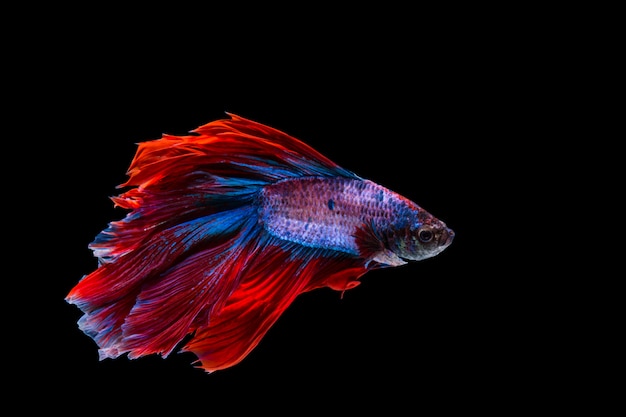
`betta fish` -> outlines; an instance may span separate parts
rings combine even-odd
[[[124,219],[110,222],[88,246],[99,262],[93,272],[83,276],[64,299],[83,311],[77,326],[97,343],[100,360],[127,354],[130,360],[156,353],[164,358],[174,351],[191,352],[198,358],[194,365],[209,373],[235,366],[251,352],[298,295],[324,286],[342,293],[359,285],[362,274],[377,268],[396,267],[436,256],[451,244],[455,234],[446,224],[406,197],[343,168],[303,142],[279,130],[227,112],[228,118],[212,121],[182,136],[163,134],[160,139],[140,142],[127,172],[128,180],[117,187],[127,191],[111,198],[115,206],[128,210]]]

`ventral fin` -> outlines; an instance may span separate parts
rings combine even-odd
[[[408,263],[399,257],[393,252],[387,249],[384,250],[376,253],[372,260],[377,262],[383,265],[394,267],[403,265]]]

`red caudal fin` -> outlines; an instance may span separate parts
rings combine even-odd
[[[101,358],[117,356],[126,352],[135,357],[151,353],[169,354],[175,346],[190,330],[191,321],[203,310],[211,311],[220,308],[232,290],[238,285],[237,260],[246,247],[245,243],[253,227],[252,216],[249,208],[229,211],[226,215],[214,214],[167,229],[148,241],[139,249],[123,256],[111,263],[105,263],[80,281],[67,296],[68,302],[75,304],[86,314],[79,320],[79,327],[96,341],[100,348]],[[207,239],[212,244],[206,245]]]
[[[141,143],[128,171],[129,181],[119,186],[131,188],[112,199],[117,206],[130,211],[123,219],[110,223],[89,246],[99,261],[98,268],[82,278],[65,298],[84,312],[78,326],[98,344],[101,359],[114,358],[125,353],[134,358],[149,354],[169,355],[185,337],[195,332],[204,342],[192,340],[188,350],[201,353],[208,363],[232,363],[250,350],[296,295],[313,284],[320,261],[294,256],[274,245],[265,259],[267,240],[259,223],[255,198],[262,187],[281,179],[306,175],[356,177],[302,142],[277,130],[231,114],[232,119],[216,121],[200,127],[187,136],[164,135],[161,139]],[[247,325],[238,327],[237,346],[229,355],[219,354],[208,355],[206,346],[209,339],[225,350],[232,336],[224,332],[227,315],[255,310],[257,315]],[[250,309],[243,306],[249,300]],[[215,328],[216,334],[208,335]]]

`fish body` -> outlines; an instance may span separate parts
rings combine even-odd
[[[140,143],[128,172],[127,191],[112,198],[115,205],[130,211],[122,220],[111,222],[89,246],[98,260],[98,267],[79,281],[65,298],[84,312],[77,325],[97,343],[101,360],[126,354],[132,359],[150,354],[169,355],[186,339],[180,350],[192,352],[198,357],[198,366],[208,372],[229,368],[243,360],[298,295],[324,286],[342,292],[358,286],[361,275],[375,268],[394,267],[435,256],[449,246],[455,234],[452,230],[413,201],[341,167],[301,141],[268,126],[229,113],[231,118],[208,123],[184,136],[163,135],[161,139]]]
[[[366,263],[374,261],[391,266],[396,266],[407,263],[400,258],[418,260],[433,256],[446,247],[452,240],[453,232],[412,201],[388,189],[369,180],[342,178],[305,177],[277,182],[264,188],[260,194],[260,222],[269,233],[281,239],[310,247],[339,251],[355,256],[363,256],[368,253],[366,245],[373,245],[370,258],[366,258]],[[419,238],[419,231],[438,229],[438,235],[429,237],[437,245],[435,250],[420,252],[412,242]]]

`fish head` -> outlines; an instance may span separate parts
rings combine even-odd
[[[448,227],[445,223],[424,210],[420,209],[408,222],[389,236],[388,243],[389,249],[401,258],[407,260],[417,261],[433,257],[440,253],[452,243],[455,235],[454,231]]]

